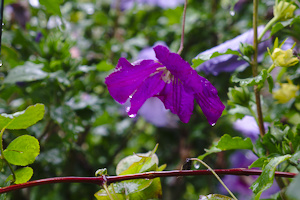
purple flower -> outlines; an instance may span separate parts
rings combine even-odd
[[[157,6],[162,8],[165,9],[171,8],[175,8],[181,4],[185,3],[184,2],[184,0],[120,0],[120,9],[122,10],[126,10],[130,9],[134,7],[134,5],[142,6],[143,5]],[[112,3],[112,7],[116,7],[117,1],[119,0],[114,0]]]
[[[255,180],[258,176],[237,176],[227,175],[222,179],[226,186],[233,192],[238,194],[240,200],[241,199],[246,200],[250,200],[253,193],[251,189],[250,188],[251,185]],[[253,153],[252,151],[248,150],[246,151],[238,151],[234,153],[230,156],[230,159],[231,167],[236,168],[248,168],[257,158]],[[279,191],[280,191],[280,189],[276,183],[277,182],[274,182],[271,188],[270,188],[263,192],[261,198],[270,198],[270,196],[274,194]],[[226,191],[221,184],[219,187],[222,193],[226,193]]]
[[[234,55],[223,55],[211,59],[203,63],[196,68],[197,71],[203,71],[207,74],[212,74],[216,76],[221,72],[231,72],[235,71],[239,67],[243,67],[241,66],[247,67],[248,63],[242,60],[238,60],[238,56]],[[244,43],[251,44],[253,43],[253,31],[252,29],[233,39],[227,41],[217,46],[203,52],[198,55],[211,54],[215,52],[224,53],[229,49],[234,50],[239,50],[240,43]],[[267,41],[261,42],[258,46],[258,62],[263,61],[264,53],[271,44],[271,39],[266,40],[269,36],[268,32],[262,39]],[[264,26],[258,26],[258,35],[264,30]]]
[[[251,116],[244,116],[244,118],[236,120],[233,124],[234,129],[238,131],[243,135],[246,137],[248,137],[254,142],[257,138],[258,140],[259,134],[259,128],[255,119]],[[265,122],[264,125],[265,129],[267,129],[269,125],[270,124]]]
[[[170,109],[172,113],[177,114],[181,121],[187,123],[189,120],[193,110],[195,98],[207,119],[210,124],[214,125],[222,113],[225,107],[220,100],[216,89],[208,80],[198,75],[196,71],[192,69],[188,62],[184,61],[178,54],[169,52],[169,48],[159,45],[154,48],[157,60],[139,60],[131,64],[124,58],[120,58],[115,71],[106,78],[105,82],[112,97],[118,102],[122,104],[126,102],[129,97],[131,105],[128,107],[127,112],[130,117],[135,117],[138,111],[145,102],[145,101],[151,97],[158,97],[163,103],[166,109]]]

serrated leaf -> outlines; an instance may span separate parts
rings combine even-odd
[[[48,73],[47,73],[42,70],[43,66],[43,64],[37,64],[27,61],[22,66],[18,66],[9,71],[8,75],[7,76],[4,80],[4,83],[10,84],[14,84],[18,82],[28,82],[40,80],[45,79],[48,75]]]
[[[291,200],[298,200],[300,196],[300,192],[299,188],[300,182],[300,175],[297,175],[287,188],[286,193],[286,194],[289,198]]]
[[[8,129],[25,129],[33,125],[39,121],[44,117],[45,110],[43,104],[35,104],[35,105],[27,107],[27,109],[23,111],[17,112],[13,114],[8,114],[4,113],[0,114],[0,129],[3,129],[8,123],[9,125],[5,128]]]
[[[33,174],[33,169],[30,167],[26,167],[19,169],[15,171],[15,175],[16,179],[14,183],[17,184],[25,183],[30,180]],[[7,180],[12,180],[12,175],[10,175]]]
[[[63,0],[39,0],[39,2],[40,4],[45,6],[46,10],[50,13],[61,16],[60,5],[61,4],[63,3]]]
[[[220,140],[216,146],[218,148],[224,151],[225,150],[243,149],[253,149],[253,145],[250,138],[245,138],[244,140],[240,137],[233,137],[233,139],[230,135],[226,134],[222,136]]]
[[[232,82],[239,83],[241,87],[242,86],[251,86],[258,85],[258,88],[262,88],[266,79],[268,78],[269,74],[266,69],[264,69],[255,77],[251,78],[241,79],[237,77],[237,74],[234,74],[231,79]]]
[[[21,166],[25,166],[31,164],[35,161],[35,158],[39,155],[40,149],[39,143],[37,139],[35,137],[28,135],[22,135],[11,142],[8,146],[4,151],[4,156],[7,161],[12,164]]]
[[[233,200],[233,198],[226,196],[218,194],[211,194],[204,196],[205,195],[200,195],[199,200]]]
[[[233,50],[229,49],[227,49],[227,51],[223,53],[215,52],[212,54],[201,54],[196,57],[192,60],[193,63],[192,68],[196,68],[197,67],[206,61],[207,61],[213,58],[220,56],[229,54],[234,55],[241,56],[240,52],[238,51]]]
[[[261,174],[255,182],[250,187],[255,194],[255,200],[259,200],[260,197],[262,192],[266,190],[272,186],[275,172],[277,166],[281,163],[291,158],[291,155],[284,155],[286,156],[282,156],[271,158],[269,162],[264,168]]]

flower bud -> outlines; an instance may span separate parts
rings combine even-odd
[[[229,88],[228,96],[231,103],[237,104],[242,106],[247,107],[249,106],[250,97],[250,93],[247,87],[235,87],[233,88]]]
[[[296,10],[296,6],[290,3],[285,1],[280,1],[278,4],[278,0],[277,0],[273,9],[274,15],[279,21],[285,21],[294,17],[294,11]]]
[[[239,47],[242,54],[248,57],[251,57],[254,53],[254,49],[252,45],[245,43],[240,43],[240,47]]]
[[[275,48],[272,54],[271,53],[271,57],[275,66],[285,67],[289,67],[295,65],[299,62],[298,58],[293,55],[293,49],[283,50],[279,48]]]
[[[279,104],[280,103],[286,103],[291,100],[291,99],[296,97],[296,93],[299,89],[299,86],[294,85],[291,80],[288,79],[288,83],[284,83],[280,84],[281,86],[281,88],[273,93],[273,98],[277,100]]]

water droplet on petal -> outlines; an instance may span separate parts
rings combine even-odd
[[[212,124],[211,125],[211,126],[215,126],[215,123],[214,123]]]
[[[231,10],[230,13],[231,16],[234,16],[235,15],[235,11]]]
[[[200,167],[200,163],[199,162],[195,162],[194,164],[194,168],[197,169],[201,168]]]
[[[130,95],[129,98],[132,99],[132,95]]]
[[[130,118],[132,118],[136,117],[136,114],[133,114],[129,115]]]

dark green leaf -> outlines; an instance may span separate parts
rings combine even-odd
[[[9,122],[10,124],[5,128],[8,129],[25,129],[33,125],[42,119],[44,116],[45,109],[43,104],[36,104],[32,106],[29,106],[26,110],[14,113],[15,114],[10,114],[2,113],[0,116],[0,129],[3,129]]]
[[[271,158],[269,162],[264,168],[261,175],[259,177],[251,186],[252,191],[255,193],[255,200],[259,200],[261,193],[266,190],[272,186],[275,172],[277,166],[281,163],[291,158],[291,155],[284,155],[286,156],[282,156]]]
[[[233,139],[230,135],[226,134],[222,136],[216,147],[224,151],[225,150],[243,149],[253,149],[253,145],[250,138],[247,138],[243,140],[241,137],[233,137]]]
[[[271,94],[274,86],[274,84],[273,79],[271,75],[270,74],[267,78],[267,79],[269,86],[269,91]]]
[[[300,184],[300,175],[297,175],[287,188],[286,193],[287,197],[288,196],[290,200],[298,200],[300,196],[300,192],[299,188]]]
[[[15,171],[15,173],[16,179],[14,183],[17,184],[25,183],[30,180],[33,174],[33,169],[30,167],[26,167],[19,169]],[[12,180],[12,175],[10,175],[7,180]]]
[[[266,79],[268,78],[269,74],[266,69],[263,69],[258,76],[251,78],[241,79],[237,77],[237,74],[234,74],[232,77],[231,81],[240,84],[240,86],[251,86],[258,85],[259,88],[262,88]]]
[[[291,160],[289,160],[293,165],[297,167],[298,170],[300,170],[300,151],[297,152],[291,156],[293,157],[289,159]]]
[[[10,84],[14,84],[18,82],[28,82],[40,80],[45,79],[48,75],[48,73],[47,73],[42,70],[43,64],[37,64],[27,61],[24,65],[15,67],[11,70],[10,71],[7,76],[4,80],[4,83]]]
[[[271,32],[271,36],[273,35],[282,29],[290,25],[292,25],[296,23],[299,24],[300,22],[300,16],[297,16],[293,18],[286,21],[280,22],[278,22],[272,27]]]
[[[35,161],[35,158],[39,155],[40,149],[39,143],[37,139],[32,136],[26,135],[22,135],[11,142],[8,146],[4,151],[4,156],[7,161],[12,164],[16,165],[25,166],[31,164]]]
[[[212,54],[207,54],[199,55],[191,61],[193,62],[192,68],[196,68],[197,67],[206,61],[207,61],[213,58],[223,55],[231,54],[234,55],[240,56],[242,55],[238,52],[240,51],[236,51],[229,49],[227,51],[223,53],[215,52]]]

